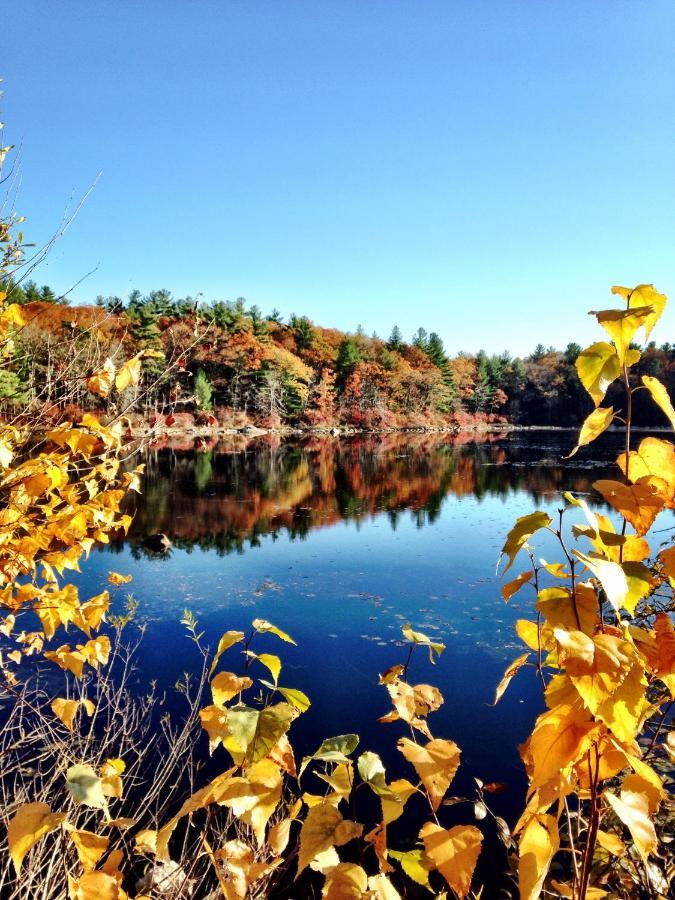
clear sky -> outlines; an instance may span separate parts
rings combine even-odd
[[[658,0],[442,0],[141,0],[25,0],[3,19],[4,142],[21,144],[22,180],[18,206],[27,216],[26,234],[39,242],[56,226],[69,199],[79,197],[102,171],[96,190],[37,278],[63,292],[96,265],[98,269],[72,295],[77,300],[166,286],[177,296],[202,292],[206,300],[245,297],[263,308],[308,315],[320,324],[387,334],[397,322],[407,337],[420,325],[440,333],[449,349],[527,352],[538,342],[557,345],[599,337],[586,311],[612,305],[608,286],[648,281],[675,298],[675,4]],[[654,335],[661,341],[675,340],[675,308]]]

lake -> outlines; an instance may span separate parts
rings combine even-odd
[[[609,474],[622,437],[610,434],[569,461],[561,459],[574,443],[573,431],[468,436],[410,434],[281,440],[274,435],[251,440],[241,437],[213,446],[154,447],[145,451],[146,472],[143,495],[134,499],[135,520],[127,539],[93,553],[83,568],[84,594],[100,592],[110,570],[131,574],[140,620],[148,625],[138,675],[140,686],[153,676],[166,688],[197,665],[198,657],[180,622],[184,608],[191,609],[212,648],[226,629],[247,630],[255,616],[267,619],[294,636],[297,648],[265,634],[256,649],[279,654],[285,663],[279,683],[306,691],[313,704],[291,729],[297,756],[312,752],[324,737],[353,731],[361,736],[361,748],[380,752],[392,778],[411,774],[395,747],[402,725],[376,722],[390,707],[388,695],[378,683],[378,674],[406,657],[400,629],[407,622],[447,646],[437,665],[431,666],[425,652],[416,652],[409,675],[414,683],[431,682],[441,689],[446,703],[429,719],[434,736],[453,738],[462,748],[462,765],[452,793],[471,790],[472,777],[508,783],[505,792],[494,798],[495,810],[511,820],[522,805],[525,781],[517,749],[543,705],[534,668],[521,671],[498,706],[492,706],[496,686],[507,664],[524,650],[513,632],[517,618],[533,618],[533,592],[526,588],[506,606],[494,568],[506,534],[516,517],[541,508],[556,516],[566,489],[588,496],[598,509],[604,506],[592,493],[592,482]],[[144,549],[144,538],[160,531],[169,536],[174,547],[163,557]],[[552,537],[537,538],[537,556],[559,560]],[[232,650],[225,667],[236,667],[240,658]]]

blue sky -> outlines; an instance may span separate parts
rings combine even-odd
[[[165,286],[179,296],[201,292],[206,299],[244,297],[264,308],[308,315],[320,324],[386,334],[398,323],[407,337],[420,325],[440,333],[449,349],[527,352],[538,342],[558,345],[600,337],[586,311],[612,305],[608,286],[649,281],[675,296],[675,8],[671,2],[460,0],[243,1],[26,0],[3,22],[4,142],[20,144],[22,178],[19,204],[30,239],[44,240],[60,219],[65,205],[102,177],[66,236],[37,277],[63,292],[95,266],[97,270],[72,294],[76,300]],[[670,310],[654,336],[661,341],[675,338],[675,308]]]

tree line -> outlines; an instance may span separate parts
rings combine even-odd
[[[28,405],[42,405],[55,411],[68,407],[71,414],[100,407],[101,399],[87,389],[87,378],[109,358],[118,365],[143,351],[144,388],[114,402],[128,411],[151,416],[195,416],[202,423],[281,425],[346,426],[364,428],[468,426],[506,421],[518,425],[574,426],[583,421],[592,407],[574,366],[582,348],[572,342],[562,350],[540,344],[526,357],[483,352],[449,355],[439,334],[421,327],[407,341],[397,325],[387,338],[365,334],[360,326],[353,334],[315,324],[308,317],[292,314],[286,322],[276,309],[267,314],[244,300],[203,302],[191,297],[175,298],[169,290],[131,291],[127,298],[98,296],[94,303],[74,306],[50,286],[6,281],[0,288],[26,312],[26,323],[15,340],[12,359],[0,376],[0,407],[5,415]],[[635,374],[659,377],[671,391],[675,388],[675,345],[647,343]],[[643,426],[664,425],[659,413],[636,394],[632,421]]]

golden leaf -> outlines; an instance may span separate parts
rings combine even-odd
[[[534,575],[534,571],[530,570],[517,575],[517,578],[502,586],[501,590],[502,596],[505,602],[509,601],[511,597],[515,595],[526,583],[530,582]]]
[[[115,379],[115,366],[111,359],[107,358],[104,363],[103,368],[93,373],[91,377],[87,380],[87,389],[91,392],[105,398],[110,392],[113,386]]]
[[[649,391],[654,401],[664,413],[669,420],[672,427],[675,429],[675,410],[665,387],[658,379],[650,376],[642,376],[642,381],[644,385]]]
[[[530,653],[524,653],[513,661],[507,668],[496,689],[495,699],[492,705],[496,705],[502,697],[514,675],[525,665],[529,657]]]
[[[469,893],[474,871],[481,848],[483,835],[475,826],[458,825],[447,830],[432,822],[428,822],[421,829],[419,835],[424,843],[426,857],[441,874],[452,889],[461,900]]]
[[[582,561],[596,577],[602,586],[607,598],[617,614],[625,604],[629,592],[629,588],[625,573],[619,564],[595,556],[591,557],[574,550],[572,554]]]
[[[232,673],[226,672],[221,672],[215,677],[211,683],[211,688],[214,704],[218,706],[224,706],[224,704],[248,688],[252,686],[253,682],[249,677],[240,677]]]
[[[628,485],[612,480],[597,480],[592,486],[600,493],[608,504],[618,511],[633,527],[638,535],[642,536],[648,532],[657,516],[664,507],[664,499],[654,492],[649,485],[640,483]]]
[[[313,806],[308,812],[300,832],[300,845],[298,863],[298,876],[318,854],[333,847],[340,846],[361,835],[364,826],[349,820],[344,820],[338,809],[328,804]]]
[[[397,745],[399,750],[413,766],[429,795],[433,809],[437,810],[459,767],[461,751],[455,743],[449,740],[433,739],[424,746],[419,745],[406,738],[401,738]]]
[[[606,331],[614,343],[618,357],[619,365],[623,367],[629,350],[629,346],[638,331],[652,315],[653,311],[651,307],[641,307],[636,309],[620,310],[613,309],[601,311],[592,311],[591,314],[596,316],[597,321]]]
[[[141,358],[142,354],[138,354],[129,360],[119,369],[115,378],[115,383],[116,389],[120,394],[129,387],[138,385],[142,373]]]
[[[596,342],[581,352],[576,361],[575,366],[581,382],[591,396],[596,407],[602,402],[608,388],[621,373],[621,368],[615,348],[607,342]]]
[[[116,585],[120,585],[128,583],[132,580],[132,575],[122,575],[118,573],[110,571],[108,576],[108,580],[110,584]]]
[[[116,877],[103,871],[89,871],[75,879],[69,879],[69,900],[122,900],[125,896],[122,892]]]
[[[61,698],[57,698],[50,704],[53,712],[62,722],[69,731],[73,731],[74,720],[80,704],[78,700]]]
[[[235,644],[244,640],[244,633],[240,631],[228,631],[223,634],[219,642],[218,647],[210,668],[210,674],[212,674],[215,669],[220,658],[225,651]]]
[[[322,900],[362,900],[367,886],[367,875],[361,867],[352,863],[341,863],[326,870],[325,875],[325,881],[322,892]]]
[[[519,846],[519,888],[521,900],[537,900],[540,896],[543,884],[553,858],[559,847],[559,836],[556,818],[551,815],[535,815],[526,824],[520,837]]]
[[[545,512],[536,511],[530,514],[518,518],[515,524],[508,534],[499,558],[498,565],[503,555],[507,555],[509,561],[502,574],[506,573],[514,562],[515,557],[535,532],[550,525],[552,520]]]
[[[109,839],[89,831],[76,829],[72,826],[66,824],[64,827],[76,848],[79,860],[82,866],[85,871],[93,870],[107,849],[109,843]]]
[[[635,846],[646,864],[649,855],[656,852],[658,842],[656,833],[653,823],[649,817],[649,802],[646,794],[622,790],[619,798],[608,790],[602,794],[620,820],[628,829],[631,835]]]
[[[40,839],[60,826],[66,817],[66,813],[53,813],[47,804],[38,802],[20,805],[7,826],[7,837],[9,850],[17,875],[20,874],[23,861],[26,855],[30,850]]]
[[[652,284],[640,284],[633,289],[617,286],[612,286],[612,293],[622,296],[627,300],[629,310],[648,306],[652,311],[644,318],[645,341],[648,341],[653,328],[663,312],[667,303],[666,295],[657,292]]]
[[[565,458],[569,459],[576,454],[580,447],[588,445],[602,434],[612,423],[614,416],[614,411],[612,407],[598,407],[586,418],[581,427],[577,440],[577,444]]]
[[[282,640],[291,644],[296,645],[295,640],[286,633],[268,621],[263,619],[254,619],[252,623],[253,628],[260,633],[271,633],[278,637]]]

